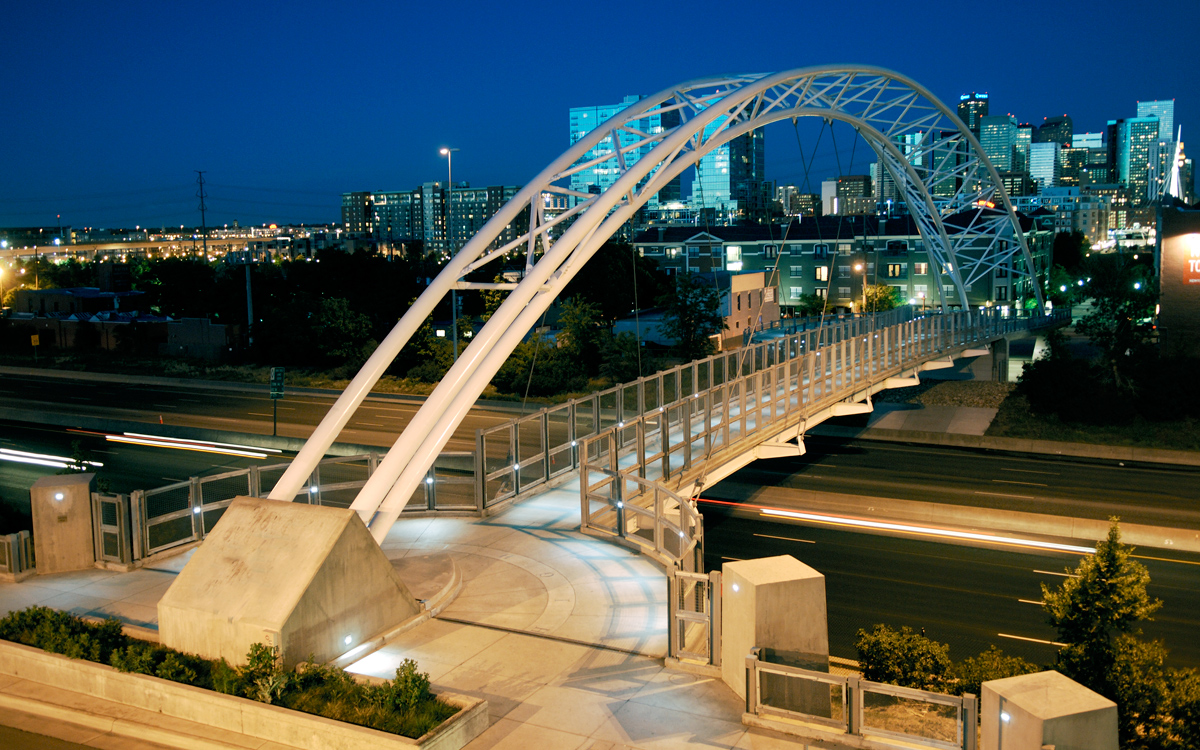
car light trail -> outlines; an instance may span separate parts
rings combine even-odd
[[[739,507],[758,511],[763,516],[779,518],[789,518],[836,526],[844,526],[964,540],[1083,554],[1094,554],[1095,549],[1091,547],[956,530],[842,516],[795,511],[723,501],[698,498],[701,502]]]
[[[92,461],[77,461],[70,457],[66,457],[8,449],[0,449],[0,460],[44,466],[63,469],[83,466],[102,467],[104,463]]]
[[[156,438],[145,438],[122,435],[106,435],[105,439],[110,442],[132,444],[225,455],[254,458],[267,458],[269,454],[255,451],[219,447],[218,445],[193,442],[183,442],[172,439]]]
[[[194,444],[206,447],[215,446],[226,448],[243,450],[266,453],[281,454],[281,450],[244,445],[210,441],[205,441],[171,437],[169,438],[154,435],[124,432],[124,436],[155,440],[166,440],[175,443],[181,443]]]

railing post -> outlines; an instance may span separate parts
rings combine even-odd
[[[475,499],[477,512],[482,516],[485,508],[486,498],[486,476],[484,454],[484,445],[483,430],[476,430],[476,446],[474,463]],[[372,453],[370,466],[375,467],[377,458],[376,454]],[[371,468],[372,474],[375,468]],[[583,489],[586,495],[586,488]]]
[[[198,477],[189,477],[189,508],[192,519],[193,539],[204,539],[203,528],[202,493],[200,481]]]
[[[755,646],[745,660],[746,670],[746,713],[754,715],[758,715],[758,686],[757,667],[759,659],[760,648]]]
[[[259,469],[258,465],[251,465],[248,471],[248,490],[251,497],[257,498],[261,496],[261,483]]]
[[[717,667],[721,667],[722,627],[722,574],[720,569],[709,571],[709,606],[710,612],[709,645],[710,663]]]
[[[863,708],[862,693],[859,676],[848,676],[846,684],[846,693],[843,697],[845,714],[847,723],[847,733],[852,735],[861,736],[862,732],[862,718]]]
[[[135,490],[130,493],[132,552],[133,560],[139,560],[143,558],[148,545],[145,511],[144,490]]]
[[[678,638],[678,626],[676,614],[678,608],[679,584],[677,573],[678,569],[669,569],[666,576],[668,592],[668,649],[667,653],[668,657],[677,658],[679,649]]]
[[[436,511],[437,507],[436,492],[436,459],[435,464],[429,468],[425,478],[427,511]]]
[[[978,706],[976,696],[970,693],[965,693],[961,696],[963,701],[962,742],[963,750],[976,750],[978,739]]]

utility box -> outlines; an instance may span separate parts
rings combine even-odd
[[[94,488],[95,475],[91,473],[44,476],[33,484],[30,491],[34,547],[37,573],[42,575],[93,568],[95,564],[95,545],[91,494]]]
[[[746,698],[746,658],[754,647],[761,647],[760,658],[766,661],[828,673],[829,650],[825,583],[823,575],[791,556],[784,556],[730,562],[722,565],[722,629],[721,640],[722,678],[741,698]],[[810,695],[783,695],[779,693],[798,690],[796,683],[765,684],[776,676],[766,675],[763,687],[764,698],[775,692],[773,705],[785,704],[810,715],[829,716],[830,691],[817,689]]]
[[[1118,750],[1117,708],[1115,703],[1059,673],[1052,670],[1043,672],[984,682],[982,686],[981,740],[982,750],[1039,750],[1050,745],[1056,750]]]

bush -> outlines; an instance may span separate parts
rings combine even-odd
[[[414,738],[422,736],[459,710],[431,694],[428,674],[418,672],[416,662],[406,659],[396,672],[396,678],[380,686],[362,685],[342,669],[307,663],[295,672],[282,669],[279,650],[262,644],[251,645],[245,666],[235,669],[223,660],[209,660],[123,635],[121,623],[113,618],[96,625],[64,612],[37,606],[11,613],[0,620],[0,639],[21,643],[55,653],[109,665],[121,672],[144,674],[330,718]]]
[[[951,675],[952,664],[949,655],[949,647],[918,634],[907,627],[896,630],[880,623],[871,631],[859,629],[855,643],[863,678],[873,681],[926,690],[943,691]]]
[[[974,657],[969,657],[954,665],[952,672],[955,676],[954,693],[959,694],[970,693],[977,696],[981,696],[981,686],[983,682],[1038,672],[1043,668],[1018,657],[1006,655],[993,644],[985,651]]]

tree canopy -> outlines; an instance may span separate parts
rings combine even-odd
[[[722,293],[711,283],[696,275],[689,273],[677,274],[674,291],[659,298],[658,304],[663,308],[662,331],[669,337],[674,339],[680,355],[688,361],[702,358],[713,353],[715,346],[710,337],[720,334],[726,327],[720,312]]]

